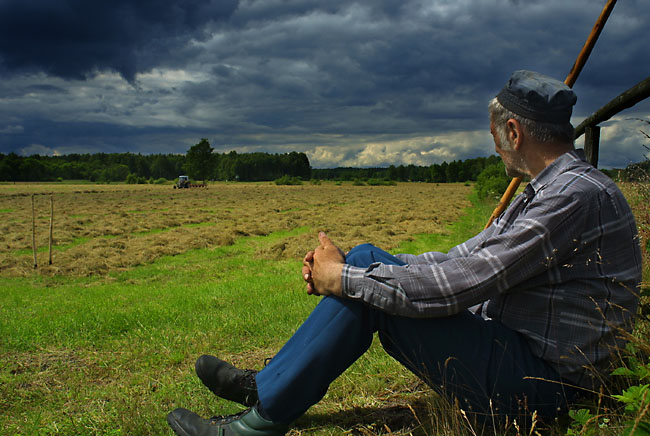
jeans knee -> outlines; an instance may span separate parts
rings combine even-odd
[[[373,244],[369,243],[363,243],[352,248],[348,253],[346,257],[350,255],[355,255],[361,253],[363,253],[376,248]]]
[[[372,254],[372,250],[376,249],[376,247],[369,243],[363,243],[365,244],[358,245],[351,249],[347,254],[345,258],[345,262],[350,265],[355,266],[362,267],[366,267],[370,264],[374,262]]]

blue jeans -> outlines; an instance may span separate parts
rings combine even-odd
[[[532,355],[525,338],[495,321],[486,320],[467,311],[453,316],[441,318],[409,318],[390,315],[359,302],[335,297],[324,297],[307,319],[265,368],[256,375],[260,403],[266,415],[276,422],[290,423],[304,413],[324,396],[330,384],[368,349],[376,331],[386,352],[431,386],[451,399],[458,399],[460,408],[477,416],[517,416],[535,410],[542,416],[555,416],[575,394],[575,390],[563,385],[557,372],[546,362]],[[405,264],[392,255],[369,244],[354,247],[346,257],[346,263],[365,268],[375,262],[401,265]]]

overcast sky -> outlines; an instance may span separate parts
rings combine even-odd
[[[603,0],[97,0],[0,0],[0,152],[42,155],[103,152],[182,153],[205,137],[217,152],[306,152],[313,167],[355,166],[422,165],[495,154],[486,113],[487,101],[500,90],[514,69],[532,69],[564,80],[605,4]],[[575,125],[605,103],[650,75],[650,0],[624,0],[617,3],[584,70],[575,85],[578,100],[572,120]],[[601,167],[620,167],[645,159],[643,144],[648,142],[638,130],[650,131],[649,126],[633,118],[650,119],[650,103],[648,99],[603,125],[600,159]]]

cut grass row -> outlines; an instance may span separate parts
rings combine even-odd
[[[465,197],[472,188],[461,184],[403,184],[394,187],[318,186],[282,186],[251,184],[216,184],[208,190],[173,192],[169,187],[150,185],[145,188],[117,192],[114,185],[98,185],[92,193],[78,193],[74,186],[57,186],[58,190],[54,195],[54,258],[51,266],[39,259],[40,275],[105,275],[109,272],[152,262],[162,256],[182,254],[189,249],[227,245],[240,235],[260,235],[289,230],[304,224],[325,229],[344,247],[348,248],[371,239],[382,247],[393,248],[416,232],[432,233],[444,230],[443,226],[457,219],[462,209],[469,204]],[[7,186],[0,185],[0,209],[11,209],[0,226],[0,276],[29,276],[33,273],[31,200],[27,192],[49,187],[38,185],[15,186],[21,193],[6,192]],[[40,257],[47,251],[50,205],[49,196],[37,196],[35,203],[37,214],[35,239]],[[288,238],[270,254],[272,258],[296,258],[313,246],[311,237]]]
[[[156,234],[167,232],[177,229],[182,228],[213,227],[219,224],[215,222],[203,222],[199,223],[191,223],[165,228],[156,228],[145,231],[134,232],[129,235],[132,237],[139,237]],[[65,244],[54,245],[52,249],[56,251],[66,251],[66,250],[86,243],[95,239],[113,239],[118,237],[118,235],[100,235],[102,236],[88,237],[79,237]],[[33,253],[33,249],[23,249],[21,250],[16,250],[12,253],[17,256],[27,256]],[[43,253],[48,251],[50,247],[42,246],[37,248],[37,253]]]

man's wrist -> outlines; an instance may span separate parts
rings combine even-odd
[[[348,264],[343,264],[341,272],[341,296],[353,297],[357,296],[357,292],[355,290],[355,280],[364,276],[366,269],[353,266]]]
[[[336,265],[336,273],[335,275],[336,279],[333,284],[334,289],[333,290],[333,294],[338,296],[342,296],[342,278],[343,276],[342,271],[345,264],[341,263]]]

